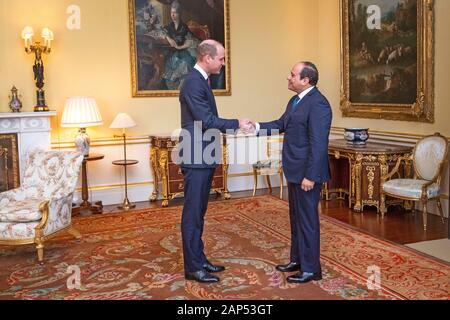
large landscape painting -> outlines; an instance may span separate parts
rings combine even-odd
[[[433,27],[432,23],[433,19],[432,1],[420,0],[342,0],[343,81],[342,103],[341,107],[345,115],[405,120],[426,121],[433,121],[433,93],[432,89],[433,67]],[[427,6],[427,2],[431,2],[431,7]]]
[[[350,7],[350,74],[351,88],[350,97],[352,102],[383,103],[392,103],[413,104],[416,98],[417,81],[417,0],[391,0],[387,1],[377,0],[354,0]],[[370,30],[367,26],[367,7],[374,4],[381,8],[381,28]]]

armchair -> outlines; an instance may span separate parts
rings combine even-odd
[[[36,150],[28,154],[23,180],[21,187],[0,193],[0,245],[12,245],[35,244],[39,262],[43,262],[44,241],[61,231],[66,230],[78,239],[81,238],[81,234],[71,226],[71,218],[72,200],[83,158],[83,154],[76,152],[48,151]]]
[[[253,196],[255,196],[257,188],[258,179],[258,175],[265,176],[269,189],[270,193],[272,193],[272,188],[270,178],[271,175],[278,175],[280,179],[280,200],[283,196],[283,171],[281,158],[282,154],[282,144],[283,138],[279,136],[267,136],[267,157],[268,159],[256,162],[252,165],[253,169],[254,181]]]
[[[427,205],[429,201],[436,200],[443,224],[444,223],[442,206],[440,199],[442,197],[441,190],[441,182],[447,160],[448,148],[448,142],[446,138],[438,133],[425,137],[417,142],[412,154],[408,157],[402,157],[398,159],[396,164],[392,171],[388,173],[382,174],[380,182],[380,192],[381,200],[380,209],[383,219],[386,212],[386,196],[397,198],[407,201],[420,201],[423,205],[423,227],[426,232],[427,226]],[[398,174],[400,166],[402,162],[409,165],[412,161],[415,173],[413,179],[390,179],[396,174]]]

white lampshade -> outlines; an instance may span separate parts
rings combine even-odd
[[[122,128],[120,129],[135,127],[136,125],[135,121],[127,114],[125,113],[120,113],[118,114],[117,114],[110,126],[110,128]]]
[[[67,99],[66,98],[65,106],[62,118],[61,125],[63,127],[71,127],[86,128],[86,127],[102,125],[103,123],[102,118],[98,109],[95,99],[90,97],[72,97]]]

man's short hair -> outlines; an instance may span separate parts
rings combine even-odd
[[[302,62],[303,66],[303,68],[301,72],[300,73],[300,79],[309,78],[309,82],[312,86],[316,86],[319,80],[319,75],[317,67],[311,62],[305,61],[307,62]]]
[[[217,54],[218,50],[217,49],[217,44],[206,42],[202,42],[197,48],[197,56],[199,60],[204,57],[204,56],[209,55],[214,59]]]

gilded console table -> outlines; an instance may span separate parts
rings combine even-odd
[[[410,155],[413,149],[411,146],[397,145],[369,142],[361,146],[349,145],[345,139],[340,139],[336,140],[330,140],[329,145],[330,164],[332,179],[328,184],[329,190],[326,192],[336,192],[348,194],[349,207],[358,212],[362,212],[365,206],[375,206],[379,213],[380,205],[380,177],[388,173],[388,170],[394,167],[399,157]],[[411,173],[411,165],[407,163],[404,167],[404,176],[409,177]],[[390,205],[398,203],[403,205],[402,201],[387,199],[387,204]]]
[[[162,198],[162,207],[167,207],[172,199],[179,195],[183,194],[184,184],[183,175],[180,166],[177,165],[172,157],[172,151],[178,146],[178,139],[175,139],[169,135],[154,135],[149,137],[151,142],[150,155],[150,164],[154,179],[154,190],[150,197],[150,201],[156,201],[161,192]],[[230,199],[231,197],[227,187],[228,157],[228,151],[226,137],[222,134],[222,163],[216,169],[214,173],[212,185],[212,191],[223,195],[224,199]]]

